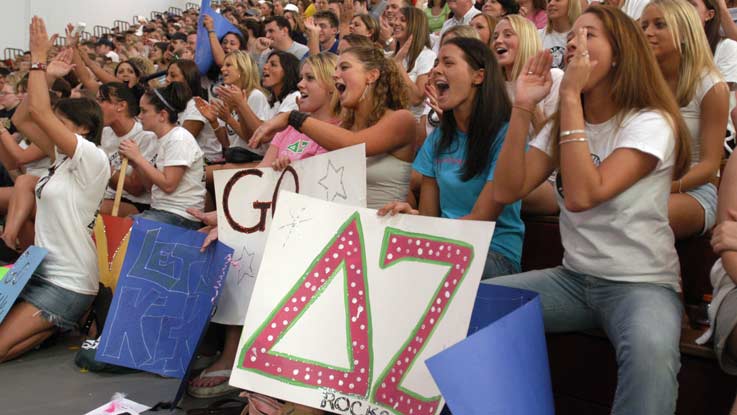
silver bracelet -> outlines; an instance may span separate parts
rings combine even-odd
[[[561,131],[559,135],[559,138],[563,138],[574,134],[581,134],[585,133],[585,130],[581,129],[577,130],[571,130]]]
[[[588,141],[587,138],[583,137],[579,138],[575,138],[559,141],[559,145],[560,145],[573,142],[584,142]]]

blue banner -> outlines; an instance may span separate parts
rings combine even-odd
[[[210,7],[210,0],[202,0],[197,28],[197,41],[195,53],[195,61],[202,75],[206,74],[214,63],[208,32],[203,25],[204,16],[207,15],[211,16],[214,22],[214,31],[220,41],[228,32],[234,32],[242,35],[242,32],[234,25],[225,18]]]
[[[475,415],[490,414],[521,415],[554,415],[554,408],[540,297],[534,292],[499,286],[481,284],[477,296],[471,321],[468,338],[427,360],[426,364],[453,414]]]
[[[219,242],[213,243],[203,254],[200,250],[205,234],[157,222],[136,219],[132,228],[127,252],[96,355],[96,360],[121,366],[142,370],[180,379],[184,377],[219,296],[229,267],[232,249]]]
[[[12,307],[27,283],[48,252],[46,249],[34,246],[30,246],[17,260],[15,264],[11,266],[0,267],[0,324]]]

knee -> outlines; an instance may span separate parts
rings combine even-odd
[[[39,177],[31,175],[25,174],[19,176],[16,178],[14,187],[18,188],[27,189],[34,189]]]
[[[661,330],[657,327],[641,327],[632,331],[625,342],[623,340],[617,351],[617,358],[620,364],[629,366],[636,370],[640,370],[646,373],[677,373],[680,367],[680,352],[679,348],[680,330],[675,333],[671,330]]]

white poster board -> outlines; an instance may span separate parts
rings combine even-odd
[[[270,168],[214,171],[214,176],[217,205],[219,240],[234,249],[233,260],[212,322],[230,325],[242,325],[259,269],[268,232],[271,228],[272,218],[280,190],[287,190],[335,202],[356,206],[366,206],[366,165],[365,146],[361,144],[294,162],[285,170],[277,172]],[[286,213],[297,218],[301,215],[300,209],[290,207]]]
[[[494,223],[443,219],[409,215],[379,218],[375,210],[338,205],[291,193],[282,192],[247,315],[230,384],[248,390],[340,414],[373,414],[432,415],[440,412],[443,400],[423,361],[466,337],[475,298],[493,232]],[[291,213],[295,210],[301,212],[299,218]]]

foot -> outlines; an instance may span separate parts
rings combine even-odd
[[[228,377],[221,376],[209,377],[199,377],[199,376],[191,379],[189,383],[192,387],[200,388],[216,386],[229,381]],[[223,370],[232,370],[233,362],[228,362],[224,359],[221,358],[216,361],[210,366],[203,371],[210,373]]]

